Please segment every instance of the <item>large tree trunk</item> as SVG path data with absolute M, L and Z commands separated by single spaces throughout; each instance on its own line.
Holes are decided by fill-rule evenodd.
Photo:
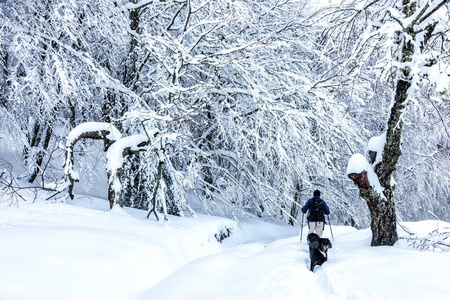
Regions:
M 371 225 L 372 237 L 371 246 L 392 246 L 397 242 L 398 238 L 396 227 L 396 216 L 394 203 L 393 199 L 385 201 L 385 200 L 374 202 L 368 202 L 369 209 L 371 214 Z
M 396 227 L 396 218 L 395 207 L 392 190 L 385 190 L 384 193 L 385 198 L 383 198 L 371 188 L 360 188 L 360 194 L 362 198 L 366 200 L 371 216 L 371 225 L 372 237 L 371 246 L 392 246 L 397 242 L 398 238 Z
M 371 216 L 372 246 L 394 245 L 398 239 L 396 227 L 396 216 L 394 198 L 395 185 L 392 181 L 392 177 L 401 154 L 401 137 L 403 126 L 402 114 L 405 107 L 404 103 L 407 98 L 407 91 L 411 85 L 410 81 L 398 80 L 395 98 L 395 102 L 391 110 L 386 137 L 386 143 L 383 150 L 383 160 L 375 166 L 374 170 L 377 175 L 381 185 L 384 189 L 383 193 L 384 199 L 380 195 L 374 192 L 368 193 L 360 192 L 361 196 L 366 200 Z

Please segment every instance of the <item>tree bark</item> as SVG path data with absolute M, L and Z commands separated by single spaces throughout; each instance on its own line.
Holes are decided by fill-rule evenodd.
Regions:
M 296 190 L 294 196 L 294 200 L 292 203 L 290 214 L 289 221 L 288 220 L 289 225 L 293 226 L 295 225 L 295 221 L 297 217 L 299 210 L 298 204 L 300 200 L 300 195 L 302 187 L 301 182 L 298 182 L 296 185 Z
M 158 166 L 158 171 L 156 181 L 156 185 L 154 189 L 152 198 L 151 200 L 152 208 L 148 213 L 147 218 L 149 218 L 150 214 L 153 212 L 157 220 L 159 220 L 159 218 L 156 211 L 156 199 L 158 191 L 162 177 L 162 171 L 164 163 L 164 162 L 160 160 Z
M 371 188 L 366 189 L 360 190 L 360 196 L 366 200 L 371 216 L 371 227 L 372 235 L 371 246 L 392 246 L 397 242 L 398 238 L 396 227 L 396 216 L 394 199 L 392 190 L 385 190 L 383 194 L 387 197 L 384 199 Z
M 43 165 L 45 155 L 50 143 L 52 133 L 53 133 L 52 125 L 48 124 L 47 123 L 47 127 L 44 133 L 45 138 L 44 139 L 42 146 L 42 150 L 41 150 L 37 153 L 35 163 L 36 165 L 33 172 L 30 177 L 28 181 L 31 183 L 33 183 L 41 171 L 42 163 Z
M 50 116 L 45 120 L 42 123 L 36 120 L 31 135 L 28 135 L 29 143 L 29 148 L 25 148 L 24 155 L 25 160 L 27 160 L 31 149 L 37 148 L 38 150 L 34 157 L 33 167 L 33 171 L 28 180 L 31 184 L 34 182 L 41 171 L 45 156 L 49 147 L 53 130 L 54 120 L 56 116 L 58 108 L 54 107 Z

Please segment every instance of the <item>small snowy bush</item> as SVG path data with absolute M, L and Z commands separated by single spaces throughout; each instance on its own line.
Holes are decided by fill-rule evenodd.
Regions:
M 409 236 L 400 238 L 407 241 L 408 245 L 413 247 L 422 251 L 450 251 L 450 227 L 446 227 L 442 229 L 437 228 L 424 237 L 420 237 L 416 234 L 409 232 Z

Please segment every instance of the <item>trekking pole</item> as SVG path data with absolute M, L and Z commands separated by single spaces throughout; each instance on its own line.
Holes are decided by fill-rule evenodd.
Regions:
M 334 238 L 333 234 L 330 220 L 330 219 L 328 214 L 328 217 L 329 223 L 331 235 L 334 242 Z
M 300 237 L 300 244 L 302 241 L 302 236 L 303 228 L 303 224 L 304 214 L 302 214 L 302 220 L 300 230 L 301 231 L 300 234 L 301 232 Z

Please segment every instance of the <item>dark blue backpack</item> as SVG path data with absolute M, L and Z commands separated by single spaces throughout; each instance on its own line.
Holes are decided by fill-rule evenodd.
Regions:
M 322 199 L 318 198 L 313 198 L 313 202 L 311 206 L 308 218 L 309 221 L 316 221 L 316 222 L 320 221 L 324 221 L 325 217 L 324 216 L 324 211 L 322 203 Z

